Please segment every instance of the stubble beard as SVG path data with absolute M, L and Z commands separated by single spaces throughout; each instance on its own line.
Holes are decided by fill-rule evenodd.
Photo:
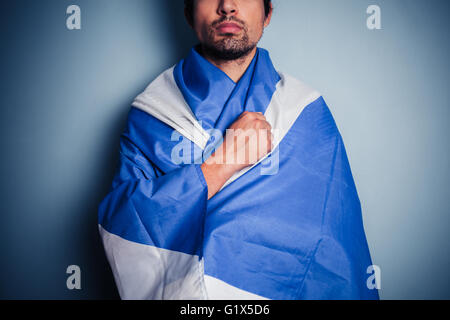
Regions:
M 239 37 L 235 34 L 230 33 L 220 35 L 221 39 L 216 41 L 214 40 L 216 35 L 215 23 L 209 28 L 208 33 L 208 38 L 206 42 L 201 44 L 203 48 L 204 52 L 213 58 L 218 60 L 227 61 L 238 60 L 246 56 L 257 46 L 257 42 L 251 42 L 248 33 L 248 29 L 243 25 L 242 36 Z M 224 22 L 221 21 L 217 23 Z

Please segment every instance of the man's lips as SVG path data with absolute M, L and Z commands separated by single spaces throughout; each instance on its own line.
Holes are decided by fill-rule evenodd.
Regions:
M 242 30 L 242 27 L 235 23 L 230 22 L 226 22 L 221 24 L 216 27 L 219 33 L 236 33 Z

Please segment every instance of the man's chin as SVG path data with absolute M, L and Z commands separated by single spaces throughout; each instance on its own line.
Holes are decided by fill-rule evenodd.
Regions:
M 239 48 L 234 45 L 226 46 L 222 44 L 218 46 L 206 46 L 205 49 L 209 55 L 217 59 L 229 61 L 236 60 L 240 59 L 248 55 L 254 48 L 253 46 Z
M 231 41 L 236 43 L 239 42 L 245 41 L 244 36 L 240 34 L 230 33 L 225 33 L 223 34 L 218 34 L 214 39 L 213 43 L 220 43 L 226 41 Z

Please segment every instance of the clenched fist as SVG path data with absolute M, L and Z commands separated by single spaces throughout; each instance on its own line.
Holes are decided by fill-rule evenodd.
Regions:
M 216 151 L 213 157 L 212 161 L 217 161 L 217 157 L 222 157 L 223 163 L 231 169 L 237 171 L 256 163 L 272 150 L 272 128 L 262 113 L 248 112 L 243 112 L 238 118 L 226 131 L 224 142 Z
M 240 115 L 236 121 L 227 129 L 223 144 L 212 155 L 201 167 L 208 185 L 208 198 L 212 197 L 234 173 L 254 164 L 272 151 L 273 146 L 272 142 L 273 138 L 271 125 L 267 121 L 265 117 L 262 113 L 250 112 L 246 111 Z

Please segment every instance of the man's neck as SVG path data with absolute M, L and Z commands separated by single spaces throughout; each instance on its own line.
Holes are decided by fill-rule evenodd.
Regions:
M 235 60 L 220 60 L 213 57 L 209 55 L 202 49 L 202 54 L 207 60 L 220 69 L 232 79 L 236 83 L 238 82 L 245 72 L 252 61 L 256 53 L 257 49 L 256 47 L 251 51 L 247 55 Z

